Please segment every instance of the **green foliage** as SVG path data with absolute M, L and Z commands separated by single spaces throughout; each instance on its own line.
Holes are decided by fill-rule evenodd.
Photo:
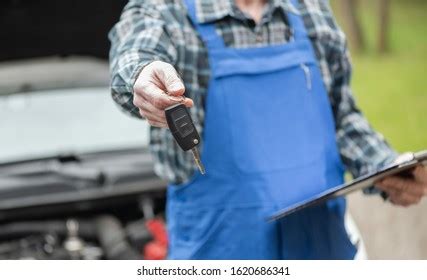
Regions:
M 379 55 L 375 52 L 377 31 L 376 1 L 365 1 L 360 2 L 360 17 L 368 44 L 368 50 L 364 53 L 353 56 L 354 68 L 352 85 L 358 104 L 373 126 L 386 137 L 393 147 L 400 152 L 423 149 L 427 149 L 427 81 L 426 77 L 427 49 L 427 1 L 405 0 L 395 0 L 391 2 L 390 41 L 391 51 L 384 55 Z M 341 22 L 337 3 L 338 0 L 332 1 L 339 22 Z

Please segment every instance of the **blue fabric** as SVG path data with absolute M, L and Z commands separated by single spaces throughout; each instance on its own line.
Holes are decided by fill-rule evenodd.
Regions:
M 336 145 L 334 121 L 330 105 L 313 50 L 300 17 L 289 12 L 289 21 L 294 30 L 294 41 L 284 45 L 246 49 L 227 48 L 211 24 L 197 24 L 194 1 L 188 0 L 186 4 L 190 16 L 198 32 L 208 48 L 209 60 L 213 74 L 208 89 L 202 159 L 208 172 L 203 177 L 198 171 L 188 183 L 181 185 L 170 185 L 168 189 L 167 216 L 170 242 L 169 258 L 174 259 L 352 259 L 357 251 L 348 238 L 344 225 L 345 200 L 341 198 L 296 213 L 279 221 L 270 223 L 266 221 L 267 217 L 282 208 L 316 195 L 343 182 L 343 169 Z

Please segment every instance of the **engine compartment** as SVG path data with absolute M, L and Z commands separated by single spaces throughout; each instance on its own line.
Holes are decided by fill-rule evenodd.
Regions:
M 123 259 L 129 260 L 134 259 L 165 259 L 167 251 L 167 239 L 165 225 L 163 216 L 164 200 L 161 196 L 143 196 L 116 203 L 112 201 L 86 209 L 78 209 L 72 207 L 67 210 L 59 211 L 54 207 L 50 207 L 49 215 L 44 214 L 40 217 L 35 217 L 30 220 L 23 218 L 0 223 L 0 259 L 70 259 L 74 260 Z
M 0 259 L 164 259 L 167 253 L 167 240 L 164 217 L 166 184 L 154 174 L 152 161 L 146 148 L 132 148 L 115 150 L 65 155 L 57 155 L 0 164 Z

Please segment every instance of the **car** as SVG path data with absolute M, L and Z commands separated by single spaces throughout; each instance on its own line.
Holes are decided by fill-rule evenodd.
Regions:
M 1 13 L 2 30 L 10 43 L 0 46 L 0 246 L 0 259 L 164 259 L 167 253 L 167 240 L 164 217 L 166 183 L 155 175 L 153 162 L 149 149 L 149 127 L 145 121 L 130 117 L 120 111 L 111 98 L 108 82 L 108 47 L 107 33 L 119 16 L 125 1 L 78 1 L 45 1 L 40 5 L 35 5 L 30 1 L 5 1 Z M 28 13 L 33 15 L 33 22 L 28 22 Z M 21 46 L 23 38 L 27 43 Z M 100 20 L 92 20 L 95 15 Z

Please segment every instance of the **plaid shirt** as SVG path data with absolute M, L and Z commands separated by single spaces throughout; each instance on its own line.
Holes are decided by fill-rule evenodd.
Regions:
M 336 124 L 336 138 L 342 161 L 354 177 L 373 171 L 390 162 L 396 157 L 395 152 L 390 148 L 381 135 L 373 130 L 355 104 L 350 87 L 351 65 L 344 35 L 335 22 L 327 0 L 301 0 L 298 7 L 293 6 L 290 0 L 271 0 L 264 11 L 261 23 L 257 24 L 237 8 L 232 0 L 196 0 L 198 21 L 202 23 L 214 23 L 217 31 L 222 37 L 227 46 L 238 48 L 258 47 L 285 43 L 292 39 L 292 28 L 288 25 L 287 16 L 288 11 L 301 14 L 316 54 L 317 59 L 330 100 Z M 186 9 L 181 0 L 130 0 L 123 12 L 120 20 L 109 34 L 112 45 L 110 55 L 112 80 L 111 85 L 113 99 L 127 112 L 136 117 L 141 118 L 133 103 L 133 85 L 141 69 L 153 60 L 160 60 L 174 65 L 183 79 L 186 89 L 186 96 L 193 99 L 195 104 L 190 111 L 199 133 L 203 133 L 204 104 L 210 73 L 207 57 L 207 51 L 187 16 Z M 161 177 L 173 183 L 182 183 L 189 179 L 196 168 L 191 153 L 182 152 L 167 129 L 150 127 L 150 145 L 155 162 L 155 171 Z

